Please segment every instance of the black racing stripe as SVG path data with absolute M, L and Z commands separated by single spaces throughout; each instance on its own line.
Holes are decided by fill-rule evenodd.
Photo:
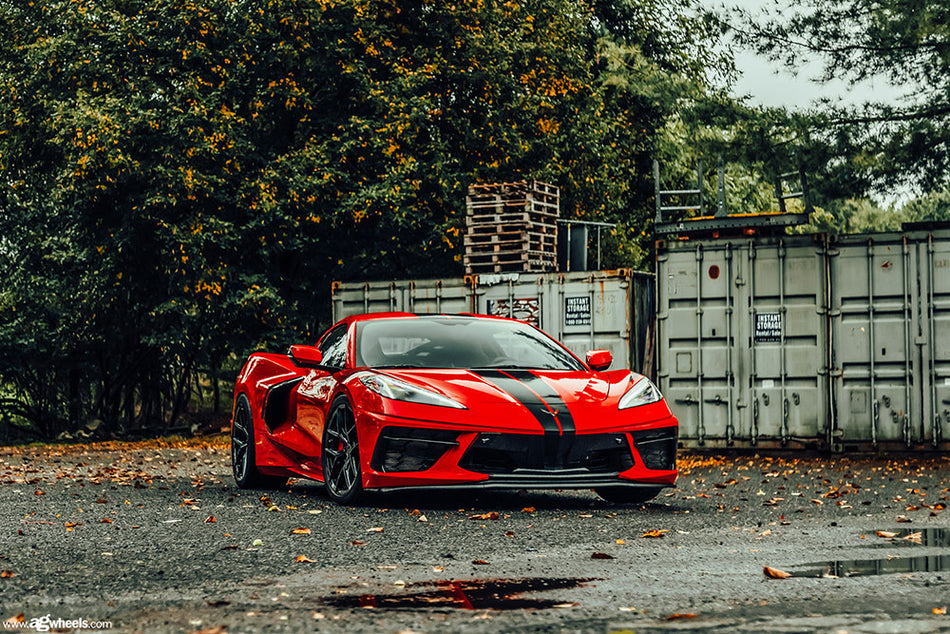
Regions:
M 574 434 L 576 430 L 572 416 L 566 403 L 560 395 L 547 383 L 541 378 L 527 370 L 505 370 L 509 375 L 521 381 L 525 384 L 545 401 L 551 410 L 555 411 L 557 419 L 564 434 Z
M 472 372 L 507 393 L 525 406 L 538 421 L 541 425 L 546 435 L 560 435 L 561 430 L 546 403 L 523 382 L 499 370 L 483 370 Z

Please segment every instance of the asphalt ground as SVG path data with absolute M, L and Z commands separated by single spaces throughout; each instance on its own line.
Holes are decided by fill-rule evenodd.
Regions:
M 369 496 L 359 507 L 339 507 L 328 501 L 319 485 L 300 480 L 279 491 L 240 491 L 232 482 L 226 438 L 38 447 L 0 448 L 0 620 L 63 619 L 111 622 L 113 631 L 146 632 L 657 632 L 661 631 L 772 632 L 950 632 L 950 514 L 946 510 L 950 485 L 950 456 L 826 456 L 681 455 L 678 486 L 646 505 L 621 506 L 602 501 L 589 491 L 458 493 L 406 493 Z

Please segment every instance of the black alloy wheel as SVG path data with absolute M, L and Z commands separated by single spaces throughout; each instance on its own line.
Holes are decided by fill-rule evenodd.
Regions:
M 246 395 L 242 394 L 238 397 L 235 407 L 231 432 L 231 449 L 232 471 L 238 487 L 243 489 L 270 488 L 278 488 L 286 484 L 288 478 L 277 476 L 269 476 L 260 473 L 256 464 L 254 437 L 253 417 L 249 401 Z
M 345 396 L 339 396 L 334 401 L 325 425 L 322 448 L 322 460 L 324 481 L 328 496 L 337 503 L 344 504 L 353 503 L 363 492 L 356 421 L 351 406 Z

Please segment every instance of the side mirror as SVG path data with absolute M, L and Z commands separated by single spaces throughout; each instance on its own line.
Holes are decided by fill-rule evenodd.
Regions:
M 612 356 L 609 350 L 593 350 L 587 352 L 586 357 L 587 365 L 591 367 L 594 371 L 604 371 L 608 369 L 612 362 Z
M 316 346 L 302 345 L 291 345 L 288 355 L 296 366 L 301 367 L 317 369 L 322 369 L 322 353 Z

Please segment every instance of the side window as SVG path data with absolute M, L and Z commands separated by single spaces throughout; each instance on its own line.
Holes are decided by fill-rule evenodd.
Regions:
M 347 348 L 347 325 L 343 324 L 330 331 L 319 344 L 319 348 L 322 352 L 324 365 L 339 368 L 343 368 L 345 364 Z

